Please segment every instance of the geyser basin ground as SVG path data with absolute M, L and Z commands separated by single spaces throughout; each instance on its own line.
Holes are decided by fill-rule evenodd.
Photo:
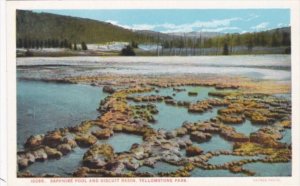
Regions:
M 146 61 L 130 63 L 125 61 L 123 69 L 121 63 L 100 63 L 94 58 L 87 58 L 84 64 L 81 58 L 44 59 L 40 66 L 27 66 L 39 63 L 37 58 L 20 59 L 23 66 L 18 68 L 18 133 L 24 135 L 19 136 L 18 146 L 23 147 L 18 149 L 18 176 L 71 176 L 80 177 L 87 176 L 116 177 L 175 176 L 265 176 L 261 171 L 272 165 L 277 166 L 268 176 L 285 176 L 291 174 L 291 100 L 281 96 L 290 94 L 289 65 L 284 63 L 289 57 L 279 56 L 256 57 L 255 67 L 249 62 L 254 59 L 247 58 L 244 65 L 238 65 L 238 57 L 224 58 L 225 63 L 211 64 L 216 58 L 198 58 L 206 61 L 197 63 L 194 58 L 189 64 L 178 62 L 170 65 L 155 59 L 153 64 Z M 166 72 L 152 70 L 157 67 L 169 69 L 174 64 L 176 70 Z M 241 74 L 230 73 L 241 68 Z M 109 74 L 101 70 L 106 66 Z M 219 158 L 222 163 L 212 163 Z M 278 73 L 275 79 L 269 75 Z M 216 74 L 222 68 L 224 73 Z M 61 61 L 65 66 L 57 66 Z M 199 67 L 206 72 L 198 71 Z M 186 69 L 190 74 L 183 73 Z M 278 62 L 271 61 L 280 58 Z

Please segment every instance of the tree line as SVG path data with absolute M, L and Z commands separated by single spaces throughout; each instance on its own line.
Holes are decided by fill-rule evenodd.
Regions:
M 36 39 L 26 39 L 18 38 L 17 41 L 17 48 L 34 49 L 53 48 L 67 48 L 73 50 L 79 50 L 77 42 L 71 42 L 66 39 L 63 40 L 53 39 L 40 40 Z M 87 50 L 88 49 L 86 43 L 84 42 L 82 42 L 78 45 L 81 45 L 81 49 L 83 50 Z
M 178 49 L 180 53 L 188 53 L 188 49 L 190 55 L 193 55 L 193 50 L 195 54 L 196 49 L 207 49 L 212 48 L 216 49 L 216 52 L 224 55 L 228 55 L 233 53 L 233 47 L 238 47 L 242 46 L 247 48 L 248 52 L 250 53 L 254 47 L 286 47 L 286 53 L 290 53 L 291 36 L 289 31 L 283 31 L 279 29 L 274 29 L 276 30 L 268 31 L 239 34 L 240 33 L 226 34 L 221 34 L 210 38 L 204 37 L 199 32 L 199 36 L 189 37 L 184 34 L 180 37 L 176 36 L 170 39 L 166 39 L 162 37 L 158 34 L 156 39 L 151 41 L 152 44 L 156 44 L 157 48 L 162 47 L 161 52 L 165 49 L 169 49 L 170 51 L 174 49 Z
M 271 47 L 286 46 L 290 46 L 291 40 L 290 33 L 286 32 L 279 32 L 277 29 L 273 32 L 258 32 L 254 33 L 236 34 L 238 33 L 233 34 L 229 34 L 221 35 L 210 38 L 204 38 L 200 36 L 195 38 L 187 37 L 183 35 L 182 37 L 171 40 L 160 40 L 158 39 L 164 48 L 168 48 L 172 47 L 179 48 L 206 48 L 223 47 L 227 45 L 228 47 L 243 46 L 247 46 L 250 50 L 256 46 Z

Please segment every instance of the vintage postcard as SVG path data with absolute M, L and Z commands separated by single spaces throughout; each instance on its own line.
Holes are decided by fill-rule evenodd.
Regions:
M 141 1 L 82 2 L 78 1 L 20 2 L 7 2 L 7 23 L 8 46 L 7 61 L 7 123 L 9 127 L 8 140 L 8 185 L 130 185 L 134 184 L 181 185 L 299 185 L 299 116 L 297 116 L 299 103 L 299 20 L 298 1 L 262 1 L 258 2 L 218 1 Z

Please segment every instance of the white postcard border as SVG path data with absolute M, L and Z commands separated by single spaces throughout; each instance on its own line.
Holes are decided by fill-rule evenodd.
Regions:
M 292 167 L 292 176 L 290 177 L 228 177 L 211 177 L 187 178 L 187 183 L 170 183 L 156 182 L 144 183 L 138 182 L 134 184 L 154 184 L 158 186 L 171 184 L 178 185 L 229 185 L 231 186 L 236 185 L 251 186 L 256 185 L 289 186 L 300 185 L 300 171 L 299 152 L 300 148 L 299 137 L 300 128 L 299 125 L 300 121 L 299 117 L 300 95 L 300 88 L 299 84 L 300 76 L 300 60 L 299 35 L 300 31 L 299 26 L 299 1 L 274 1 L 270 0 L 252 1 L 190 1 L 154 1 L 122 0 L 118 1 L 29 1 L 11 1 L 7 2 L 7 76 L 7 121 L 8 131 L 7 136 L 8 164 L 8 186 L 19 186 L 41 185 L 40 183 L 32 183 L 33 178 L 17 178 L 16 175 L 17 170 L 16 157 L 16 79 L 16 9 L 233 9 L 284 8 L 291 9 L 292 47 L 292 137 L 293 142 L 292 145 L 293 150 Z M 122 182 L 120 183 L 111 182 L 104 185 L 117 185 L 121 184 L 125 186 L 133 185 L 133 183 Z M 72 184 L 65 183 L 61 185 L 68 185 L 77 186 L 86 184 L 73 182 Z M 50 183 L 49 182 L 41 184 L 44 185 L 60 185 L 55 183 Z M 100 184 L 98 183 L 87 183 L 92 186 Z M 47 180 L 49 178 L 42 178 Z

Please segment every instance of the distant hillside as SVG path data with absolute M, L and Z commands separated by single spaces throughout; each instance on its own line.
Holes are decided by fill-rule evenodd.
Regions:
M 48 13 L 36 13 L 31 11 L 17 10 L 17 39 L 40 40 L 53 39 L 62 40 L 67 39 L 68 41 L 75 42 L 98 43 L 114 41 L 141 41 L 149 39 L 145 36 L 127 29 L 113 25 L 109 23 L 94 20 L 81 18 L 66 16 L 57 15 Z
M 182 32 L 164 33 L 154 31 L 146 30 L 136 30 L 135 32 L 143 35 L 150 36 L 157 39 L 158 36 L 161 40 L 170 40 L 179 39 L 184 37 L 192 39 L 196 39 L 202 37 L 200 38 L 206 39 L 215 37 L 225 35 L 224 33 L 214 32 L 188 32 L 186 33 Z
M 88 50 L 86 44 L 100 44 L 110 42 L 131 42 L 131 47 L 138 51 L 139 44 L 147 44 L 156 46 L 154 50 L 158 53 L 158 48 L 161 48 L 163 55 L 183 55 L 183 48 L 185 55 L 205 55 L 209 54 L 220 55 L 244 54 L 261 53 L 284 53 L 289 54 L 291 50 L 291 27 L 278 28 L 260 32 L 242 33 L 221 33 L 213 32 L 163 33 L 147 30 L 130 30 L 105 22 L 88 19 L 44 13 L 36 13 L 31 11 L 17 10 L 17 48 L 33 49 L 46 48 L 62 48 L 74 50 Z M 143 51 L 142 55 L 151 55 Z M 163 49 L 168 49 L 168 54 L 165 50 L 163 54 Z M 207 53 L 202 49 L 208 49 Z M 106 50 L 111 47 L 106 46 Z
M 211 38 L 213 37 L 225 35 L 224 33 L 216 32 L 198 32 L 192 31 L 194 32 L 188 32 L 186 33 L 182 32 L 178 32 L 172 33 L 172 35 L 177 36 L 184 36 L 190 38 L 200 38 L 198 37 L 207 38 Z

